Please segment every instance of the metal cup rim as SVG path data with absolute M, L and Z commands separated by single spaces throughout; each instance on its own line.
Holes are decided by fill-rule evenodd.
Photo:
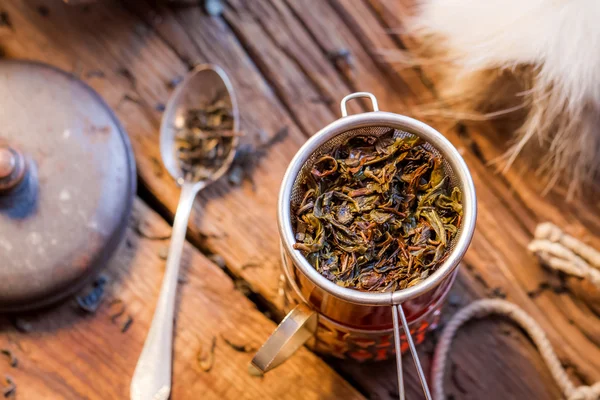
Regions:
M 474 232 L 477 211 L 475 189 L 469 169 L 456 148 L 439 132 L 425 123 L 403 115 L 380 111 L 375 111 L 342 117 L 323 128 L 308 140 L 298 151 L 290 163 L 283 178 L 278 201 L 278 226 L 283 245 L 295 264 L 310 281 L 332 295 L 351 303 L 367 305 L 386 305 L 401 304 L 431 290 L 441 283 L 458 266 L 470 243 Z M 412 287 L 392 292 L 365 292 L 339 286 L 321 275 L 307 260 L 300 251 L 293 248 L 295 237 L 291 221 L 291 194 L 295 179 L 312 153 L 334 137 L 350 130 L 375 126 L 387 126 L 419 136 L 432 145 L 444 158 L 449 163 L 458 179 L 463 185 L 463 210 L 462 227 L 453 249 L 446 260 L 426 279 Z

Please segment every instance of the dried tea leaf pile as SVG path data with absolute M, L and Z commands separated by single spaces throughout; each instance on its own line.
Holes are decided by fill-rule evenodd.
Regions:
M 424 279 L 447 257 L 449 245 L 458 231 L 462 216 L 461 191 L 451 187 L 440 156 L 423 146 L 421 139 L 413 136 L 393 138 L 394 129 L 379 137 L 371 136 L 354 136 L 319 159 L 302 183 L 304 196 L 300 205 L 294 209 L 296 241 L 294 248 L 300 250 L 319 273 L 341 286 L 367 291 L 392 291 L 412 286 Z
M 231 105 L 221 96 L 217 96 L 214 100 L 204 107 L 187 110 L 180 125 L 176 127 L 177 131 L 175 139 L 176 152 L 180 167 L 186 179 L 195 180 L 205 179 L 209 177 L 224 164 L 233 147 L 233 141 L 236 134 L 233 130 L 233 118 Z

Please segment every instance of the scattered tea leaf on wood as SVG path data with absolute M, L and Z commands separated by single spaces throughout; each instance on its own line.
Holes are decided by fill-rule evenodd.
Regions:
M 122 333 L 126 333 L 129 329 L 134 321 L 132 316 L 130 314 L 127 318 L 127 319 L 123 325 L 121 331 Z
M 173 89 L 179 85 L 183 80 L 183 77 L 181 76 L 176 76 L 168 81 L 167 83 L 167 87 L 171 89 Z
M 549 282 L 545 281 L 541 281 L 536 288 L 532 290 L 527 292 L 527 295 L 531 298 L 535 298 L 542 294 L 545 291 L 552 289 L 552 285 Z
M 111 309 L 116 310 L 116 311 L 111 314 L 109 318 L 113 321 L 111 322 L 116 322 L 117 319 L 124 314 L 126 309 L 125 305 L 121 299 L 114 299 L 110 304 Z
M 341 286 L 366 291 L 391 291 L 408 288 L 427 278 L 447 257 L 448 247 L 458 230 L 462 216 L 461 191 L 451 186 L 440 156 L 424 146 L 422 140 L 415 136 L 395 137 L 392 129 L 381 136 L 357 136 L 351 138 L 317 160 L 311 171 L 302 183 L 304 194 L 301 204 L 294 209 L 296 242 L 294 248 L 300 250 L 320 274 Z
M 14 30 L 14 28 L 10 15 L 5 11 L 0 11 L 0 27 L 4 26 L 10 28 L 8 29 Z
M 272 147 L 284 141 L 287 137 L 289 133 L 289 127 L 286 125 L 279 129 L 272 137 L 268 137 L 264 131 L 258 131 L 264 134 L 258 136 L 258 143 L 254 144 L 248 143 L 240 145 L 238 149 L 230 170 L 228 175 L 228 179 L 231 185 L 235 186 L 239 186 L 245 181 L 249 181 L 252 185 L 253 191 L 256 191 L 253 174 L 260 162 L 268 153 Z
M 223 12 L 223 5 L 221 1 L 222 0 L 204 0 L 203 2 L 203 6 L 204 12 L 210 16 L 218 16 L 222 14 Z
M 136 234 L 142 238 L 149 240 L 156 241 L 163 241 L 171 239 L 171 232 L 166 233 L 160 232 L 154 232 L 153 227 L 148 221 L 137 217 L 132 217 L 130 225 L 133 230 Z
M 10 349 L 0 349 L 0 353 L 4 355 L 8 358 L 9 365 L 14 368 L 16 368 L 18 365 L 18 359 Z
M 220 268 L 222 269 L 226 269 L 226 262 L 222 255 L 216 254 L 211 254 L 207 256 L 209 257 L 208 258 Z
M 96 70 L 91 70 L 87 72 L 86 71 L 85 77 L 86 79 L 97 78 L 104 78 L 106 77 L 105 73 L 101 70 Z M 45 8 L 48 12 L 50 11 L 45 7 L 43 6 L 40 6 L 39 9 Z
M 19 332 L 24 333 L 28 333 L 32 331 L 33 327 L 31 323 L 19 317 L 14 317 L 10 319 L 10 320 L 13 325 Z
M 216 335 L 212 339 L 211 346 L 207 352 L 203 351 L 203 347 L 202 345 L 197 356 L 198 366 L 205 372 L 209 372 L 212 368 L 214 364 L 214 355 L 216 344 Z
M 222 334 L 220 335 L 224 342 L 234 350 L 238 352 L 246 353 L 250 353 L 254 352 L 259 349 L 255 346 L 251 344 L 245 343 L 241 343 L 231 340 L 233 339 L 228 338 Z
M 239 134 L 233 131 L 234 123 L 231 105 L 226 100 L 222 93 L 205 106 L 199 108 L 187 110 L 180 121 L 176 122 L 175 150 L 179 165 L 186 179 L 195 181 L 209 178 L 215 171 L 222 167 L 233 148 L 234 138 Z
M 491 289 L 490 297 L 495 298 L 499 298 L 504 299 L 508 296 L 507 295 L 503 288 L 499 287 L 495 287 Z
M 253 291 L 249 283 L 246 281 L 242 279 L 235 279 L 234 282 L 234 287 L 241 292 L 244 296 L 248 297 L 252 295 Z
M 3 393 L 4 398 L 8 398 L 15 395 L 17 387 L 13 380 L 10 376 L 6 375 L 5 377 L 6 385 L 8 385 L 2 388 L 2 395 Z
M 259 263 L 251 262 L 250 262 L 241 266 L 241 270 L 244 270 L 254 268 L 263 268 L 263 265 Z
M 46 17 L 50 15 L 50 11 L 48 7 L 43 5 L 39 6 L 38 5 L 37 10 L 38 12 L 41 16 Z
M 166 246 L 164 246 L 160 248 L 158 252 L 158 257 L 163 260 L 167 260 L 168 256 L 169 248 Z
M 86 312 L 91 313 L 95 313 L 102 302 L 104 295 L 105 290 L 104 287 L 108 281 L 107 277 L 102 275 L 95 281 L 92 289 L 84 296 L 77 296 L 76 301 L 80 309 Z
M 342 73 L 348 78 L 352 77 L 353 61 L 352 56 L 349 50 L 344 48 L 333 50 L 328 52 L 327 56 Z

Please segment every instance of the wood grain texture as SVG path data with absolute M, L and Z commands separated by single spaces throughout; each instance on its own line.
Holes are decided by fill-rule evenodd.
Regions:
M 105 272 L 109 280 L 105 299 L 95 315 L 83 314 L 72 299 L 48 311 L 19 317 L 20 324 L 29 324 L 32 332 L 20 333 L 6 317 L 0 319 L 0 349 L 9 349 L 18 359 L 17 368 L 10 367 L 7 359 L 0 357 L 0 379 L 9 374 L 17 385 L 16 399 L 129 399 L 129 383 L 150 324 L 164 269 L 165 262 L 161 255 L 168 244 L 170 229 L 166 222 L 140 201 L 136 201 L 135 208 L 124 243 Z M 184 260 L 179 291 L 174 348 L 173 399 L 293 399 L 301 397 L 307 399 L 361 399 L 360 394 L 316 356 L 306 349 L 301 349 L 292 360 L 264 377 L 251 376 L 247 371 L 252 354 L 234 349 L 227 341 L 239 346 L 257 347 L 266 339 L 275 326 L 235 287 L 231 279 L 218 267 L 187 243 L 184 252 Z M 212 368 L 207 372 L 199 366 L 198 355 L 206 356 L 213 340 L 216 340 Z M 124 334 L 122 329 L 129 316 L 134 321 Z M 119 318 L 110 318 L 125 306 L 125 312 Z M 123 304 L 110 304 L 118 298 Z
M 159 105 L 167 102 L 170 81 L 184 74 L 191 65 L 209 61 L 225 67 L 235 85 L 246 143 L 256 142 L 262 133 L 270 137 L 283 127 L 289 127 L 288 137 L 269 151 L 253 173 L 255 189 L 248 182 L 237 188 L 219 181 L 198 198 L 188 237 L 204 250 L 223 256 L 229 272 L 243 279 L 271 308 L 278 310 L 279 248 L 275 217 L 278 188 L 288 162 L 306 138 L 339 116 L 337 101 L 353 90 L 369 90 L 379 98 L 381 109 L 418 117 L 423 104 L 436 100 L 427 70 L 399 69 L 379 58 L 379 49 L 411 48 L 408 38 L 388 35 L 410 12 L 412 1 L 380 0 L 255 0 L 251 6 L 240 0 L 227 0 L 223 18 L 208 18 L 195 6 L 168 7 L 161 1 L 104 1 L 85 8 L 70 8 L 52 0 L 33 2 L 10 0 L 0 6 L 10 14 L 13 28 L 0 27 L 0 44 L 7 56 L 39 59 L 76 72 L 103 95 L 116 112 L 131 136 L 142 182 L 166 216 L 174 214 L 179 191 L 160 163 L 158 144 Z M 538 222 L 549 220 L 600 248 L 600 217 L 594 201 L 567 203 L 559 190 L 541 197 L 542 187 L 532 172 L 519 166 L 502 176 L 489 164 L 507 148 L 502 124 L 459 124 L 453 120 L 429 121 L 455 144 L 472 170 L 479 200 L 479 218 L 476 234 L 454 293 L 466 302 L 475 298 L 503 294 L 529 312 L 543 326 L 575 380 L 592 383 L 600 379 L 600 335 L 598 331 L 599 293 L 574 279 L 563 279 L 541 267 L 525 249 Z M 521 399 L 558 397 L 558 391 L 535 350 L 522 333 L 505 322 L 492 320 L 470 324 L 459 335 L 451 356 L 452 370 L 447 375 L 447 389 L 457 398 Z M 372 366 L 332 362 L 339 371 L 371 398 L 394 398 L 396 385 L 393 362 Z M 420 388 L 409 357 L 405 359 L 410 398 L 419 398 Z M 330 55 L 344 48 L 352 55 L 350 69 L 340 66 Z M 59 372 L 54 375 L 66 394 L 72 384 Z M 368 110 L 368 104 L 356 102 L 352 112 Z M 42 5 L 50 11 L 46 17 L 37 8 Z M 133 280 L 131 291 L 142 291 Z M 426 365 L 430 356 L 426 348 L 423 355 Z M 181 396 L 192 396 L 181 386 Z M 446 317 L 457 308 L 449 307 Z

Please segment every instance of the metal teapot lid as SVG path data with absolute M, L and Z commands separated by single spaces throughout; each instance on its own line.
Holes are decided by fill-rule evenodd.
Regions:
M 112 111 L 94 90 L 70 75 L 48 65 L 23 61 L 1 61 L 0 66 L 0 148 L 0 312 L 19 311 L 47 305 L 73 293 L 104 266 L 122 239 L 131 210 L 135 188 L 135 163 L 127 136 Z

